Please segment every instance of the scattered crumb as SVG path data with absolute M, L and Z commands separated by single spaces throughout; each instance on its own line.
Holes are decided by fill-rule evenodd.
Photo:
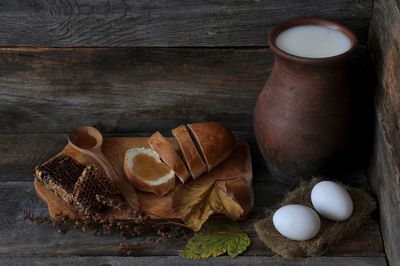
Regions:
M 49 218 L 50 217 L 44 216 L 40 216 L 26 215 L 24 218 L 25 221 L 28 221 L 33 223 L 40 224 L 46 223 L 50 221 Z
M 122 255 L 126 255 L 129 256 L 133 255 L 136 245 L 137 244 L 129 245 L 125 243 L 120 243 L 118 247 L 118 253 Z

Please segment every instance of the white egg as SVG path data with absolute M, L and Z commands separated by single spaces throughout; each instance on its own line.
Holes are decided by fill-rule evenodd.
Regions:
M 330 220 L 337 221 L 343 221 L 348 219 L 352 215 L 353 209 L 353 203 L 351 198 L 349 194 L 345 188 L 337 183 L 330 181 L 323 181 L 316 184 L 313 188 L 311 194 L 311 200 L 314 207 L 320 215 Z
M 310 208 L 303 205 L 295 204 L 292 204 L 281 207 L 273 214 L 273 223 L 278 232 L 287 238 L 292 240 L 296 240 L 300 241 L 307 240 L 311 239 L 318 234 L 321 224 L 320 219 L 316 212 Z

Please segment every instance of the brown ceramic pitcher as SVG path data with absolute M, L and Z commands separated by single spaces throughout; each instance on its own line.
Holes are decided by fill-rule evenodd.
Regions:
M 254 129 L 258 145 L 267 164 L 269 170 L 274 177 L 287 183 L 295 181 L 297 177 L 317 174 L 336 153 L 345 148 L 347 138 L 350 115 L 350 96 L 345 74 L 345 64 L 357 46 L 357 39 L 350 30 L 339 24 L 325 20 L 308 18 L 291 20 L 285 22 L 277 26 L 270 34 L 268 41 L 270 47 L 275 56 L 274 66 L 265 86 L 258 97 L 254 114 Z M 291 27 L 301 25 L 318 25 L 330 27 L 339 30 L 347 36 L 351 43 L 351 48 L 344 53 L 330 57 L 318 58 L 309 58 L 296 56 L 285 52 L 276 46 L 275 41 L 279 33 Z

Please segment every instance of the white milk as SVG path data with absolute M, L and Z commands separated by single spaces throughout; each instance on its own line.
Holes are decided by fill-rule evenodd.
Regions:
M 301 57 L 314 58 L 320 58 L 329 57 L 341 54 L 347 51 L 351 48 L 351 41 L 345 34 L 337 30 L 327 27 L 316 25 L 304 25 L 302 26 L 296 26 L 285 30 L 278 35 L 275 41 L 276 46 L 287 53 Z

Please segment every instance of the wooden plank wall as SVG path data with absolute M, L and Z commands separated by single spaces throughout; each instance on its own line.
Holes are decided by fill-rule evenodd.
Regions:
M 369 23 L 371 0 L 325 0 L 321 1 L 309 0 L 275 0 L 259 1 L 245 0 L 237 1 L 225 0 L 209 1 L 201 0 L 197 1 L 159 0 L 114 0 L 110 1 L 88 0 L 57 0 L 53 1 L 43 0 L 3 0 L 0 6 L 0 46 L 80 47 L 85 46 L 99 47 L 132 46 L 155 46 L 159 47 L 174 46 L 265 46 L 268 33 L 274 25 L 285 19 L 295 18 L 308 16 L 332 19 L 344 23 L 354 30 L 363 42 L 367 35 L 366 27 Z
M 377 84 L 375 94 L 376 118 L 376 124 L 374 140 L 374 151 L 370 166 L 369 177 L 371 185 L 375 192 L 380 202 L 381 224 L 381 228 L 384 241 L 385 249 L 389 262 L 393 265 L 400 265 L 400 232 L 399 228 L 400 220 L 400 2 L 395 0 L 377 0 L 374 5 L 373 16 L 371 23 L 369 39 L 369 46 L 376 71 L 377 77 Z

